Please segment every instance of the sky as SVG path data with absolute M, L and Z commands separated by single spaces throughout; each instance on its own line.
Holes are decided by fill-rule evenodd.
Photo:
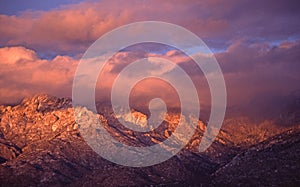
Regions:
M 83 0 L 63 0 L 65 1 L 57 0 L 47 1 L 31 0 L 25 1 L 17 0 L 13 2 L 12 2 L 9 0 L 2 0 L 0 1 L 1 3 L 0 11 L 2 14 L 11 15 L 16 15 L 20 14 L 25 11 L 31 10 L 32 11 L 45 11 L 53 9 L 58 8 L 64 5 L 72 4 L 81 2 Z
M 282 0 L 250 1 L 230 0 L 225 2 L 220 0 L 160 1 L 152 0 L 134 1 L 90 1 L 68 0 L 63 2 L 58 0 L 48 1 L 31 0 L 27 1 L 19 1 L 0 0 L 0 103 L 5 104 L 17 103 L 23 98 L 39 93 L 46 93 L 61 97 L 70 97 L 72 92 L 72 83 L 75 71 L 81 57 L 91 44 L 105 33 L 120 26 L 138 21 L 163 21 L 179 25 L 193 32 L 204 41 L 214 54 L 222 69 L 226 84 L 229 107 L 259 103 L 267 98 L 276 98 L 276 100 L 269 99 L 271 103 L 275 103 L 280 98 L 288 98 L 292 95 L 299 95 L 300 89 L 299 63 L 300 55 L 300 3 L 296 0 Z M 114 77 L 118 71 L 111 71 L 122 67 L 135 59 L 142 57 L 154 56 L 165 57 L 183 66 L 188 71 L 193 69 L 192 62 L 181 53 L 175 50 L 155 45 L 142 45 L 130 50 L 120 51 L 113 60 L 106 75 L 107 82 L 111 82 L 110 76 Z M 198 88 L 205 106 L 209 101 L 209 90 L 205 88 Z M 202 85 L 206 84 L 203 76 L 198 72 L 190 75 Z M 103 90 L 98 92 L 101 98 L 106 98 L 105 94 L 101 94 Z M 141 89 L 141 93 L 148 92 L 146 88 Z

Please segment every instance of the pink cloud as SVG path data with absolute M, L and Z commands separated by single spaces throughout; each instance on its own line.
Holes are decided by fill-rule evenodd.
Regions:
M 3 47 L 5 48 L 0 48 L 0 63 L 3 64 L 9 64 L 24 63 L 33 61 L 37 60 L 38 57 L 37 57 L 35 52 L 31 50 L 27 49 L 23 47 Z
M 103 34 L 119 26 L 137 21 L 153 20 L 171 22 L 185 27 L 196 33 L 202 38 L 209 37 L 215 37 L 231 35 L 232 33 L 230 22 L 220 16 L 215 18 L 207 15 L 207 9 L 214 9 L 223 13 L 228 12 L 217 7 L 221 5 L 205 2 L 192 1 L 188 3 L 179 1 L 132 1 L 129 3 L 126 1 L 101 1 L 99 2 L 84 2 L 79 4 L 64 6 L 60 8 L 44 12 L 42 11 L 35 12 L 27 11 L 17 16 L 12 16 L 0 15 L 0 33 L 1 37 L 0 42 L 4 45 L 25 45 L 40 51 L 46 52 L 49 50 L 56 52 L 64 53 L 68 52 L 73 53 L 85 51 L 88 46 Z
M 47 93 L 59 96 L 69 96 L 71 91 L 71 85 L 75 69 L 78 62 L 70 57 L 64 56 L 58 56 L 51 60 L 40 59 L 34 51 L 21 47 L 7 47 L 3 48 L 0 48 L 0 74 L 1 78 L 0 85 L 0 103 L 14 103 L 24 97 L 39 93 Z
M 227 87 L 228 101 L 228 106 L 244 105 L 248 105 L 253 98 L 269 93 L 280 95 L 287 95 L 295 90 L 299 89 L 299 57 L 300 42 L 284 42 L 275 47 L 270 46 L 265 43 L 257 43 L 251 46 L 247 45 L 241 41 L 238 41 L 229 47 L 226 51 L 216 54 L 217 59 L 223 71 Z M 78 64 L 78 60 L 68 56 L 57 56 L 50 60 L 39 58 L 35 51 L 22 47 L 5 47 L 0 49 L 0 103 L 15 103 L 24 97 L 39 93 L 47 93 L 62 97 L 71 97 L 73 76 Z M 201 71 L 196 70 L 195 66 L 188 57 L 182 53 L 175 50 L 169 50 L 164 54 L 146 53 L 148 52 L 125 51 L 117 53 L 107 64 L 100 77 L 106 81 L 100 81 L 102 85 L 97 85 L 97 90 L 96 94 L 98 100 L 110 99 L 110 89 L 113 82 L 116 77 L 125 66 L 138 59 L 148 57 L 158 57 L 165 58 L 182 67 L 190 75 L 192 79 L 197 85 L 201 107 L 210 105 L 210 92 L 205 78 Z M 145 102 L 144 98 L 149 98 L 158 94 L 174 107 L 177 97 L 176 94 L 169 95 L 173 89 L 165 84 L 155 80 L 149 80 L 136 86 L 132 94 L 136 100 Z
M 253 98 L 259 98 L 263 100 L 270 95 L 287 95 L 299 89 L 300 29 L 298 1 L 273 1 L 269 0 L 261 2 L 230 0 L 225 3 L 219 0 L 213 1 L 208 0 L 202 1 L 182 1 L 178 0 L 166 1 L 151 0 L 147 1 L 113 1 L 103 0 L 98 2 L 90 1 L 64 6 L 48 11 L 26 11 L 13 16 L 0 15 L 0 77 L 0 103 L 14 103 L 25 97 L 38 93 L 46 93 L 62 97 L 71 96 L 74 73 L 78 63 L 78 59 L 94 41 L 107 32 L 119 26 L 137 21 L 155 20 L 168 22 L 180 25 L 195 33 L 206 42 L 210 48 L 216 51 L 222 51 L 215 54 L 225 76 L 228 96 L 228 106 L 244 105 L 251 106 Z M 181 66 L 191 77 L 196 84 L 202 106 L 210 104 L 210 94 L 206 79 L 203 74 L 188 57 L 176 50 L 153 45 L 148 51 L 144 51 L 144 46 L 132 50 L 119 52 L 109 61 L 102 75 L 105 79 L 101 85 L 97 85 L 97 95 L 98 99 L 110 99 L 109 90 L 118 73 L 128 64 L 138 59 L 148 57 L 160 57 L 165 58 Z M 173 93 L 172 97 L 166 93 L 173 90 L 161 82 L 148 80 L 147 85 L 155 85 L 146 87 L 141 83 L 135 88 L 134 95 L 138 101 L 142 101 L 144 96 L 159 93 L 170 103 L 177 98 Z M 55 56 L 50 59 L 45 59 L 38 56 Z M 161 51 L 166 51 L 163 55 Z

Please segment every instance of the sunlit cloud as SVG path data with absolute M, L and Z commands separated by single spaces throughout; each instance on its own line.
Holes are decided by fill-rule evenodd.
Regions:
M 242 2 L 233 0 L 226 3 L 215 1 L 191 1 L 187 2 L 177 1 L 132 1 L 129 3 L 126 1 L 109 1 L 105 0 L 97 2 L 89 1 L 71 5 L 66 5 L 59 8 L 47 11 L 26 11 L 17 15 L 8 16 L 6 15 L 0 15 L 0 33 L 1 37 L 0 41 L 1 45 L 25 45 L 39 52 L 47 53 L 72 54 L 82 53 L 98 38 L 107 32 L 119 26 L 137 21 L 153 20 L 169 22 L 182 26 L 192 31 L 205 40 L 212 49 L 225 49 L 236 40 L 243 39 L 249 43 L 261 41 L 271 42 L 274 40 L 285 40 L 289 38 L 298 38 L 300 29 L 298 19 L 299 13 L 293 4 L 298 2 L 282 2 L 264 1 L 265 6 L 260 3 L 254 3 L 251 1 Z M 279 14 L 274 14 L 275 10 Z
M 0 103 L 15 103 L 25 97 L 40 93 L 46 93 L 62 97 L 71 97 L 73 80 L 76 69 L 83 54 L 93 42 L 111 30 L 123 25 L 138 21 L 164 21 L 180 25 L 191 31 L 200 37 L 213 52 L 223 71 L 226 83 L 228 98 L 228 107 L 243 105 L 250 106 L 253 99 L 267 97 L 265 95 L 282 96 L 299 91 L 300 27 L 298 1 L 269 1 L 260 2 L 231 0 L 225 3 L 221 1 L 155 1 L 111 1 L 105 0 L 100 2 L 90 1 L 66 5 L 48 10 L 27 10 L 16 15 L 10 15 L 0 14 Z M 166 74 L 172 72 L 176 66 L 180 66 L 188 73 L 195 84 L 199 95 L 200 105 L 205 106 L 210 104 L 210 92 L 206 78 L 191 58 L 175 48 L 151 44 L 146 50 L 143 45 L 120 51 L 113 56 L 106 64 L 98 79 L 96 86 L 96 100 L 103 100 L 111 99 L 109 93 L 111 86 L 118 75 L 125 67 L 137 60 L 150 57 L 163 58 L 175 64 L 170 66 L 161 66 L 159 71 L 155 70 L 155 74 Z M 164 90 L 163 96 L 170 103 L 178 97 L 168 95 L 173 90 L 167 84 L 154 80 L 147 80 L 143 84 L 152 85 L 147 87 L 140 83 L 134 88 L 133 94 L 142 101 L 145 96 L 153 93 L 160 93 Z M 207 55 L 198 53 L 197 46 L 189 49 L 205 61 Z

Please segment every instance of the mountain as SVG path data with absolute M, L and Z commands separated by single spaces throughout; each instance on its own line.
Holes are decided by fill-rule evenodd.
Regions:
M 186 146 L 179 153 L 163 163 L 147 167 L 137 168 L 121 166 L 110 162 L 102 158 L 89 147 L 79 132 L 79 126 L 74 119 L 74 110 L 71 105 L 71 99 L 53 97 L 48 95 L 38 95 L 33 97 L 24 99 L 18 106 L 0 106 L 0 186 L 89 186 L 94 185 L 107 186 L 176 185 L 180 186 L 185 185 L 197 186 L 202 185 L 261 185 L 265 186 L 272 185 L 299 185 L 300 153 L 300 132 L 298 126 L 289 127 L 289 129 L 272 125 L 272 122 L 266 122 L 257 126 L 249 124 L 246 118 L 227 119 L 224 125 L 215 141 L 208 150 L 200 154 L 197 149 L 206 126 L 200 120 L 195 134 Z M 81 112 L 86 112 L 89 116 L 86 120 L 97 118 L 102 121 L 107 131 L 123 143 L 136 146 L 148 146 L 167 139 L 176 127 L 179 120 L 179 115 L 175 113 L 168 114 L 165 120 L 160 126 L 160 131 L 154 131 L 143 133 L 133 132 L 121 126 L 107 105 L 98 107 L 99 114 L 95 114 L 82 107 L 76 108 Z M 134 115 L 141 121 L 146 116 L 142 113 L 134 110 Z M 133 123 L 138 123 L 126 115 L 124 119 Z

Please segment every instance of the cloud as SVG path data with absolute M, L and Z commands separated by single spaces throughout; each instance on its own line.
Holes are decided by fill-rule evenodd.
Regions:
M 249 45 L 243 40 L 239 40 L 228 47 L 225 51 L 215 54 L 223 72 L 226 83 L 228 99 L 228 108 L 233 107 L 245 107 L 247 112 L 254 108 L 257 114 L 257 108 L 262 106 L 263 101 L 268 101 L 267 106 L 275 106 L 279 108 L 278 111 L 282 111 L 280 107 L 286 105 L 286 99 L 290 103 L 294 103 L 289 99 L 291 94 L 299 93 L 299 88 L 300 76 L 299 78 L 300 41 L 285 41 L 274 46 L 264 42 Z M 58 55 L 52 59 L 41 59 L 35 51 L 21 46 L 7 47 L 0 48 L 0 104 L 6 103 L 9 104 L 16 103 L 25 97 L 40 93 L 46 93 L 61 97 L 71 97 L 72 93 L 72 85 L 74 76 L 79 60 L 68 56 L 62 56 Z M 141 58 L 149 57 L 164 58 L 183 68 L 191 78 L 195 85 L 199 95 L 201 109 L 207 109 L 210 104 L 210 91 L 204 75 L 191 59 L 178 50 L 170 49 L 163 53 L 151 53 L 144 47 L 144 51 L 126 50 L 117 53 L 109 60 L 104 69 L 97 82 L 96 97 L 97 100 L 106 101 L 110 99 L 110 93 L 113 82 L 119 73 L 129 64 Z M 154 79 L 148 79 L 138 83 L 132 91 L 131 103 L 136 107 L 141 107 L 155 97 L 160 97 L 171 107 L 179 106 L 178 96 L 172 86 L 162 81 Z M 159 71 L 163 74 L 167 74 L 173 70 L 174 66 L 161 66 L 166 69 Z M 173 76 L 174 80 L 180 82 L 180 76 Z M 125 79 L 123 86 L 128 86 Z M 296 94 L 295 98 L 299 98 L 300 96 Z M 189 92 L 189 88 L 183 91 Z M 160 63 L 155 62 L 158 67 Z M 238 112 L 242 112 L 239 108 Z
M 275 47 L 269 45 L 265 43 L 260 43 L 250 46 L 240 42 L 235 43 L 224 52 L 216 54 L 216 56 L 224 72 L 230 104 L 233 105 L 241 105 L 243 102 L 246 106 L 254 98 L 263 95 L 276 95 L 280 96 L 284 95 L 288 95 L 299 88 L 299 84 L 300 79 L 298 71 L 300 67 L 299 62 L 300 54 L 296 51 L 300 51 L 300 41 L 293 42 L 284 42 Z
M 180 25 L 195 33 L 213 50 L 224 74 L 227 88 L 228 100 L 228 107 L 238 107 L 243 105 L 248 109 L 252 107 L 257 112 L 262 102 L 268 100 L 268 106 L 277 107 L 277 104 L 285 103 L 286 98 L 290 98 L 290 93 L 295 93 L 299 99 L 300 24 L 298 20 L 300 16 L 298 0 L 278 1 L 269 0 L 261 2 L 230 0 L 225 3 L 221 0 L 187 1 L 173 0 L 161 1 L 155 0 L 143 1 L 137 0 L 129 1 L 116 1 L 102 0 L 100 1 L 89 1 L 62 6 L 48 11 L 36 11 L 28 10 L 15 15 L 0 15 L 0 103 L 15 103 L 24 97 L 39 93 L 46 93 L 61 97 L 71 97 L 73 77 L 81 56 L 93 42 L 107 32 L 119 26 L 137 21 L 164 21 Z M 97 82 L 96 100 L 109 100 L 111 86 L 119 73 L 132 62 L 145 57 L 160 57 L 171 61 L 183 68 L 191 78 L 196 86 L 202 108 L 210 105 L 210 91 L 204 75 L 191 58 L 171 47 L 153 44 L 134 45 L 117 53 L 106 65 Z M 169 105 L 178 106 L 178 98 L 173 88 L 159 80 L 149 79 L 135 86 L 132 95 L 137 104 L 144 105 L 153 96 L 161 96 Z M 172 71 L 174 66 L 164 66 L 160 73 L 164 74 Z M 180 82 L 180 75 L 173 78 Z
M 53 53 L 75 55 L 73 54 L 83 53 L 94 41 L 105 33 L 119 26 L 137 21 L 153 20 L 171 22 L 185 27 L 198 35 L 208 43 L 211 48 L 223 49 L 240 39 L 244 39 L 250 43 L 261 41 L 265 41 L 270 42 L 276 40 L 281 41 L 290 38 L 299 38 L 300 29 L 298 5 L 298 1 L 269 1 L 259 2 L 231 0 L 225 3 L 221 1 L 198 1 L 194 0 L 186 2 L 184 1 L 132 1 L 129 3 L 126 1 L 111 1 L 105 0 L 100 2 L 89 1 L 71 5 L 66 5 L 59 8 L 48 11 L 26 11 L 17 15 L 8 16 L 6 15 L 0 15 L 0 45 L 5 46 L 10 45 L 24 45 L 40 53 Z
M 31 50 L 27 49 L 23 47 L 12 47 L 14 48 L 8 47 L 3 47 L 5 48 L 0 48 L 0 63 L 3 64 L 11 64 L 24 63 L 33 61 L 37 60 L 38 57 L 37 57 L 35 52 Z
M 40 59 L 34 51 L 23 47 L 5 47 L 0 49 L 0 88 L 0 103 L 15 103 L 24 97 L 32 96 L 33 94 L 42 93 L 46 93 L 61 96 L 70 96 L 71 91 L 71 87 L 75 69 L 78 63 L 77 61 L 67 56 L 58 56 L 51 60 Z

